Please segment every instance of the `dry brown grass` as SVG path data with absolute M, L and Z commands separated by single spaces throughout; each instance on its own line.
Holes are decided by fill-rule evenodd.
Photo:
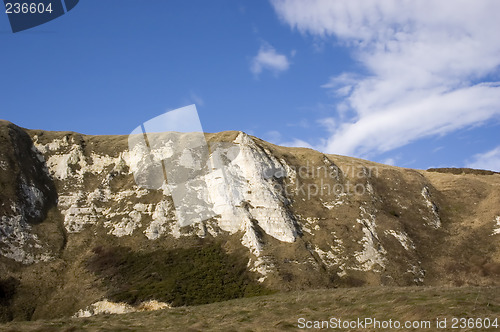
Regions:
M 454 288 L 410 287 L 393 288 L 388 287 L 336 289 L 286 292 L 273 295 L 234 300 L 197 306 L 181 307 L 150 312 L 144 312 L 120 315 L 101 315 L 88 318 L 68 318 L 48 321 L 44 320 L 28 322 L 13 322 L 0 326 L 0 331 L 163 331 L 267 331 L 298 330 L 298 319 L 302 317 L 308 320 L 328 320 L 333 317 L 348 320 L 367 317 L 375 318 L 379 320 L 397 320 L 402 321 L 429 320 L 434 324 L 436 318 L 483 318 L 500 319 L 500 287 L 481 288 L 477 287 Z

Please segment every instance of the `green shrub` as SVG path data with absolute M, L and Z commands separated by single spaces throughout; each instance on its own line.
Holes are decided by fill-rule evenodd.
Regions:
M 100 247 L 94 249 L 94 255 L 87 263 L 88 268 L 102 278 L 109 291 L 108 296 L 110 300 L 135 304 L 146 300 L 153 299 L 170 303 L 175 306 L 202 304 L 243 297 L 267 294 L 271 292 L 252 279 L 246 268 L 246 259 L 228 254 L 216 242 L 206 246 L 168 250 L 157 250 L 150 252 L 135 252 L 128 248 L 119 246 L 106 248 Z

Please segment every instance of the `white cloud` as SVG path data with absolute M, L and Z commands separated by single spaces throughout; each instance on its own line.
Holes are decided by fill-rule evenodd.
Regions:
M 274 144 L 280 144 L 278 143 L 282 140 L 282 136 L 280 132 L 275 130 L 273 130 L 265 133 L 264 136 L 266 140 L 267 141 Z
M 286 124 L 287 127 L 293 127 L 304 128 L 306 129 L 311 127 L 311 126 L 308 120 L 304 118 L 297 122 L 291 122 Z
M 445 1 L 428 0 L 408 1 L 395 0 L 373 1 L 356 0 L 342 1 L 316 0 L 271 0 L 278 16 L 292 28 L 316 38 L 335 41 L 352 50 L 354 58 L 362 64 L 369 74 L 363 77 L 349 72 L 332 77 L 323 87 L 333 92 L 337 98 L 343 98 L 343 102 L 338 105 L 339 119 L 325 143 L 318 148 L 327 152 L 361 156 L 367 156 L 391 150 L 426 136 L 446 134 L 455 130 L 473 125 L 477 125 L 500 115 L 500 82 L 483 82 L 487 76 L 498 77 L 500 65 L 500 40 L 494 31 L 500 31 L 500 21 L 497 16 L 500 11 L 500 0 L 468 0 Z
M 382 164 L 384 164 L 394 166 L 395 164 L 395 159 L 393 158 L 388 158 L 384 160 L 383 159 Z
M 258 53 L 252 60 L 250 69 L 253 74 L 258 75 L 265 69 L 272 71 L 276 75 L 289 69 L 290 63 L 288 59 L 285 55 L 277 53 L 275 49 L 270 45 L 266 43 L 261 46 Z
M 298 139 L 294 139 L 290 141 L 281 142 L 277 145 L 279 145 L 287 147 L 300 147 L 314 149 L 314 147 L 306 141 Z
M 289 147 L 298 147 L 313 148 L 310 144 L 302 140 L 298 139 L 294 139 L 290 141 L 285 141 L 282 136 L 280 132 L 273 130 L 266 133 L 265 132 L 264 138 L 269 142 L 277 145 Z
M 429 95 L 410 101 L 405 101 L 403 96 L 397 101 L 390 103 L 383 107 L 362 113 L 358 111 L 359 118 L 352 122 L 345 122 L 341 124 L 330 138 L 325 146 L 326 150 L 342 154 L 369 155 L 375 153 L 380 153 L 394 149 L 407 144 L 418 138 L 433 135 L 445 134 L 472 124 L 488 120 L 499 113 L 500 99 L 500 85 L 479 84 L 474 86 L 443 93 L 435 91 L 429 91 Z
M 188 99 L 192 102 L 196 104 L 198 106 L 204 106 L 204 101 L 200 96 L 195 93 L 191 91 Z
M 472 162 L 467 163 L 467 167 L 481 169 L 491 170 L 500 172 L 500 145 L 495 148 L 487 152 L 475 155 Z

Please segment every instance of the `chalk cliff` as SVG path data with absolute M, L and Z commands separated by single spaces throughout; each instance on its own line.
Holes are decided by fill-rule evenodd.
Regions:
M 189 197 L 190 224 L 178 222 L 180 205 L 171 191 L 181 189 L 166 182 L 153 190 L 137 184 L 133 172 L 144 166 L 144 154 L 136 149 L 129 149 L 127 136 L 89 136 L 71 132 L 55 132 L 22 129 L 6 121 L 0 121 L 0 289 L 5 295 L 0 304 L 0 319 L 50 317 L 73 314 L 109 297 L 109 282 L 118 280 L 113 276 L 100 274 L 88 266 L 100 248 L 125 247 L 133 252 L 150 253 L 202 246 L 207 243 L 215 243 L 244 263 L 251 278 L 267 289 L 282 290 L 324 287 L 341 287 L 371 285 L 429 285 L 498 284 L 500 269 L 500 174 L 481 174 L 470 169 L 457 174 L 399 168 L 348 157 L 324 154 L 310 149 L 276 146 L 241 132 L 225 132 L 205 135 L 209 148 L 206 160 L 200 160 L 187 148 L 179 150 L 174 139 L 165 138 L 164 146 L 149 152 L 157 161 L 166 160 L 181 151 L 176 166 L 186 174 L 203 169 L 192 182 L 182 187 L 184 197 Z M 141 300 L 166 300 L 161 297 Z

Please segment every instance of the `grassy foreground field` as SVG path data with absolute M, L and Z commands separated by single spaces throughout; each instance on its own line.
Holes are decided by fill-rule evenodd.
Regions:
M 416 330 L 436 331 L 436 318 L 441 321 L 447 317 L 447 328 L 438 331 L 498 331 L 500 328 L 460 328 L 460 320 L 455 329 L 451 329 L 453 318 L 467 318 L 496 320 L 500 325 L 500 287 L 470 287 L 454 288 L 408 287 L 394 288 L 378 287 L 371 288 L 328 289 L 292 292 L 233 300 L 217 303 L 119 315 L 101 315 L 88 318 L 67 318 L 47 321 L 11 322 L 0 326 L 0 331 L 37 331 L 41 332 L 58 331 L 264 331 L 299 330 L 299 319 L 303 317 L 302 326 L 308 321 L 327 321 L 334 317 L 343 320 L 354 320 L 368 318 L 376 319 L 381 323 L 390 319 L 403 323 L 407 321 L 430 321 L 431 328 L 400 328 L 401 331 Z M 354 331 L 380 331 L 388 329 L 371 325 L 366 325 L 359 328 L 335 329 Z

